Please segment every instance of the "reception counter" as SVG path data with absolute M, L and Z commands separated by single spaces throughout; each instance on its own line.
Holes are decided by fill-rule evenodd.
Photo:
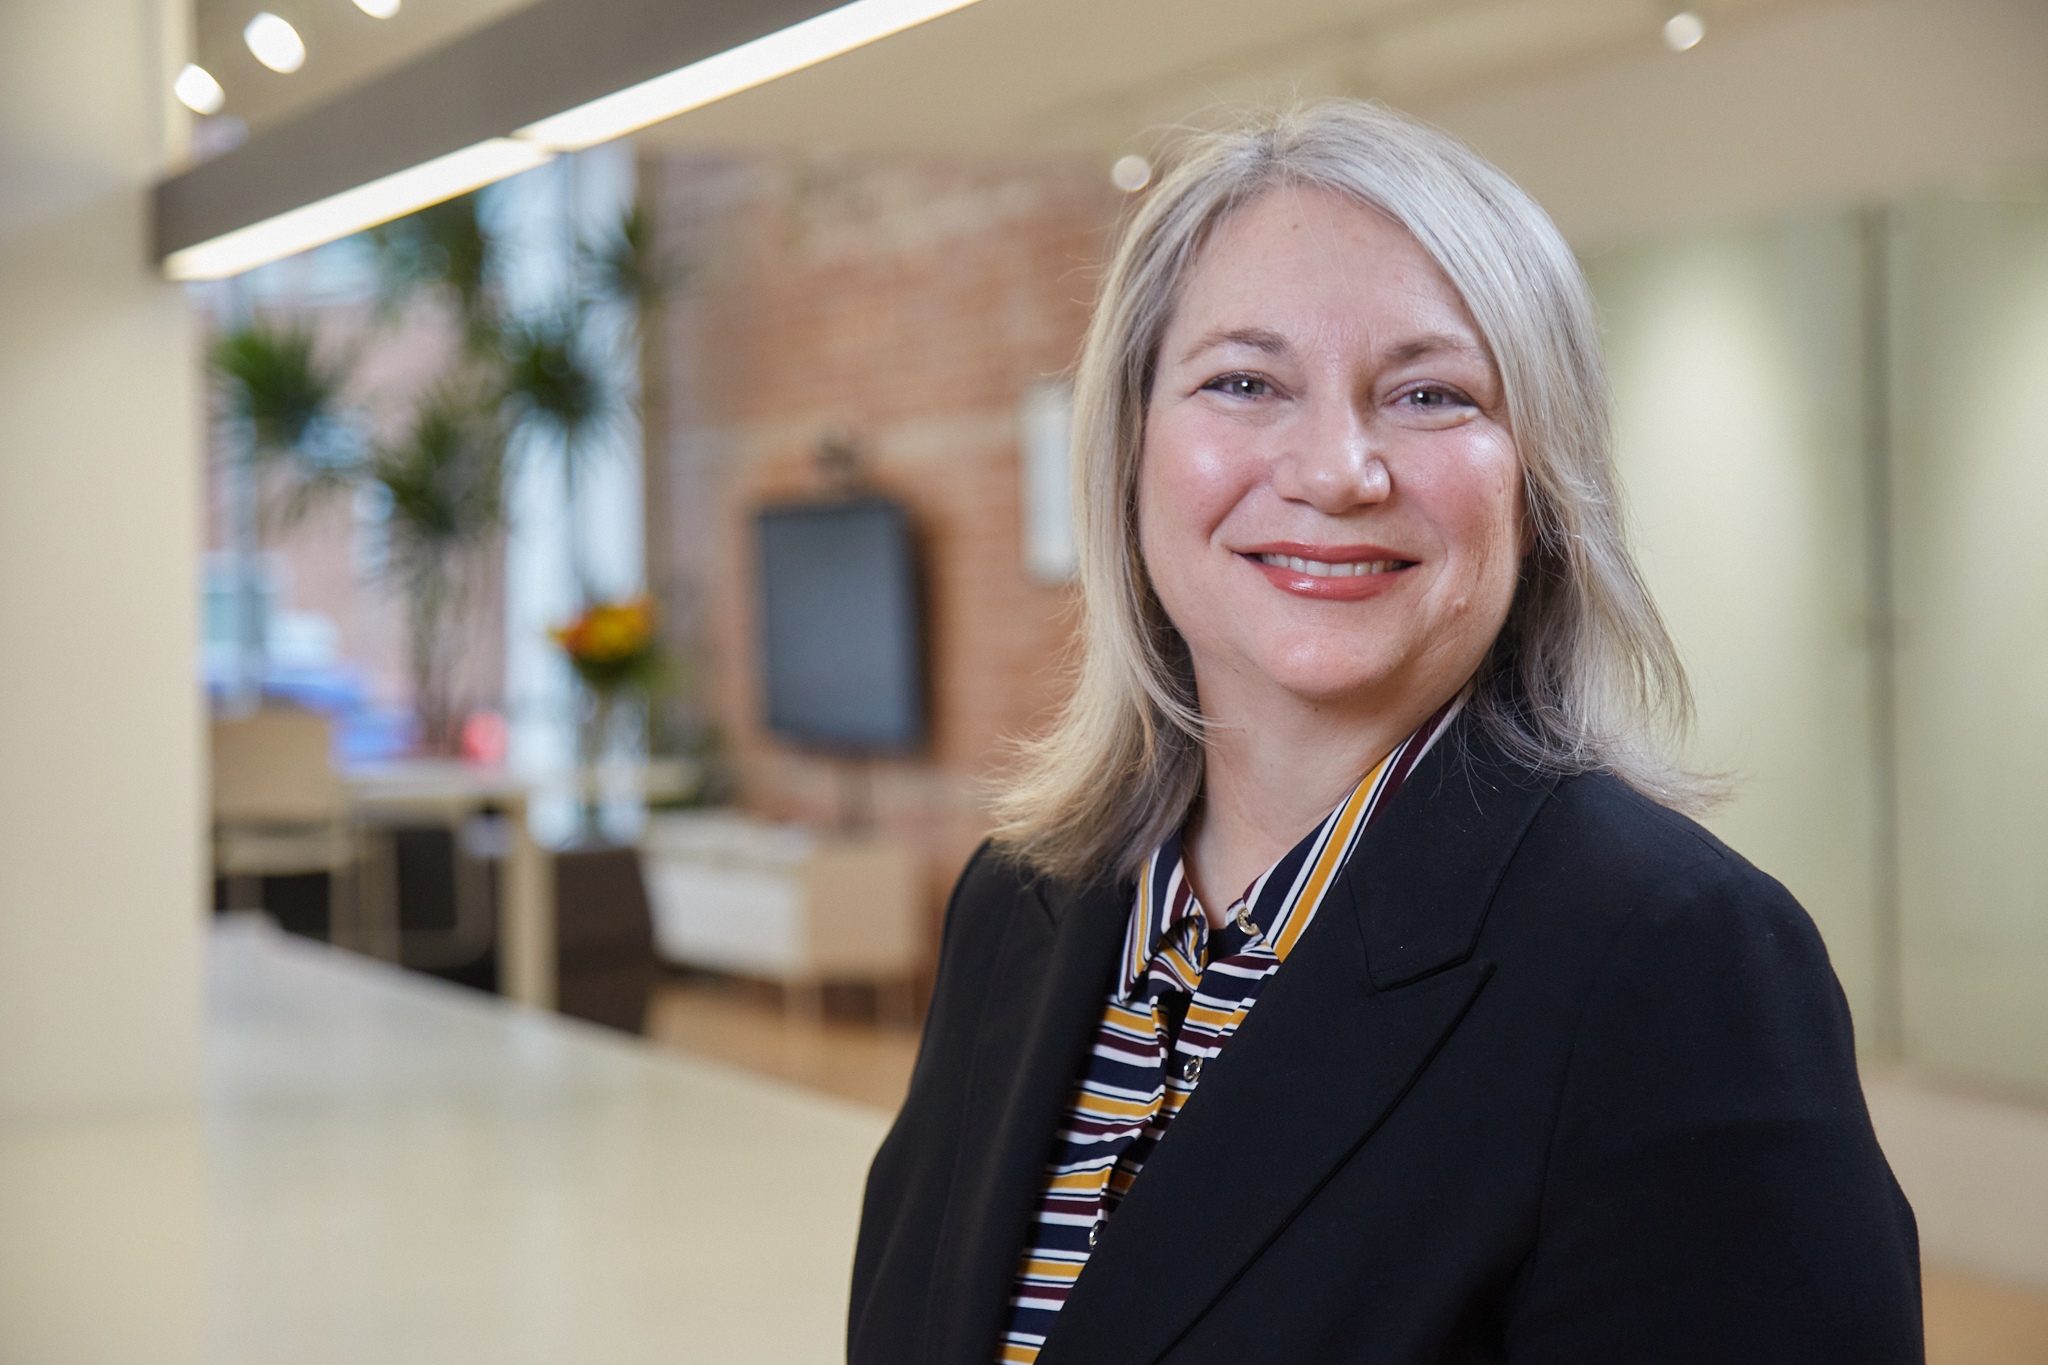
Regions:
M 0 1130 L 0 1360 L 206 1361 L 214 1365 L 564 1362 L 829 1362 L 841 1357 L 849 1265 L 863 1177 L 888 1116 L 414 975 L 248 922 L 217 929 L 211 948 L 207 1096 L 201 1114 Z

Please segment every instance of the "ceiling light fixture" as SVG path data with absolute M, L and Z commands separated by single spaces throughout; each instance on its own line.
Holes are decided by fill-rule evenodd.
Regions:
M 395 15 L 401 7 L 402 0 L 355 0 L 356 6 L 371 17 L 379 19 L 387 19 Z
M 164 260 L 164 274 L 175 281 L 225 278 L 312 248 L 538 166 L 552 159 L 553 153 L 529 141 L 493 138 L 173 253 Z
M 1703 20 L 1695 13 L 1687 11 L 1672 16 L 1663 26 L 1663 35 L 1666 45 L 1675 52 L 1686 51 L 1698 44 L 1704 36 L 1705 28 Z
M 304 63 L 306 51 L 303 41 L 291 24 L 274 13 L 264 11 L 255 15 L 243 29 L 244 43 L 260 62 L 271 70 L 285 74 L 296 72 Z
M 558 150 L 575 150 L 604 142 L 787 74 L 967 6 L 975 0 L 858 0 L 652 79 L 518 129 L 516 135 Z
M 1147 158 L 1134 154 L 1120 157 L 1111 167 L 1110 178 L 1117 188 L 1127 193 L 1134 193 L 1144 188 L 1151 180 L 1153 169 Z
M 532 123 L 508 137 L 497 137 L 166 253 L 161 267 L 168 278 L 180 280 L 221 279 L 323 244 L 543 164 L 558 152 L 591 146 L 800 69 L 974 3 L 970 0 L 857 0 L 639 84 Z M 304 59 L 303 43 L 285 20 L 266 12 L 253 19 L 244 31 L 251 50 L 275 70 L 292 70 Z M 264 54 L 283 57 L 287 41 L 298 58 L 286 65 Z M 370 0 L 396 10 L 395 0 Z
M 217 80 L 202 67 L 188 62 L 180 71 L 173 84 L 173 92 L 178 100 L 189 109 L 201 115 L 215 115 L 224 105 L 226 95 Z

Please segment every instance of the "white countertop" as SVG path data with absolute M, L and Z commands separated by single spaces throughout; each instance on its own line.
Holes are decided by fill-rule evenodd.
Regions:
M 881 1113 L 469 992 L 249 924 L 217 930 L 210 960 L 209 1081 L 200 1116 L 0 1130 L 0 1361 L 205 1361 L 217 1365 L 375 1365 L 828 1362 L 840 1359 L 852 1244 L 866 1166 L 888 1123 Z

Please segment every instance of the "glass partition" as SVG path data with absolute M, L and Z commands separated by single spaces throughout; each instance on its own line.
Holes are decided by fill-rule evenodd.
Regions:
M 1926 196 L 1899 206 L 1891 215 L 1890 321 L 1898 620 L 1900 874 L 1905 1052 L 1914 1062 L 2048 1095 L 2048 677 L 2048 202 L 2048 177 Z
M 2048 690 L 2048 177 L 2033 175 L 1933 193 L 1885 208 L 1812 214 L 1630 244 L 1590 255 L 1586 266 L 1603 314 L 1617 403 L 1618 454 L 1644 570 L 1692 671 L 1700 713 L 1694 760 L 1735 778 L 1734 795 L 1706 823 L 1793 890 L 1821 926 L 1868 1050 L 2023 1095 L 2048 1095 Z
M 1873 758 L 1867 578 L 1866 413 L 1861 216 L 1839 211 L 1641 242 L 1595 254 L 1585 262 L 1602 314 L 1616 401 L 1618 458 L 1640 562 L 1686 661 L 1696 693 L 1698 726 L 1690 757 L 1702 768 L 1729 775 L 1734 793 L 1705 823 L 1790 888 L 1819 923 L 1868 1047 L 1876 1039 L 1881 980 L 1874 859 L 1879 781 Z

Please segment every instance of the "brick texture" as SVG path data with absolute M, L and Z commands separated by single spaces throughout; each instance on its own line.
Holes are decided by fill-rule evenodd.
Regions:
M 1005 741 L 1041 725 L 1058 698 L 1074 630 L 1070 589 L 1035 584 L 1024 572 L 1016 412 L 1024 389 L 1066 372 L 1077 353 L 1100 267 L 1123 202 L 1094 161 L 997 165 L 903 158 L 788 162 L 675 155 L 642 161 L 642 175 L 667 249 L 688 266 L 687 285 L 663 312 L 650 412 L 650 576 L 667 605 L 672 644 L 695 662 L 693 705 L 721 729 L 741 804 L 769 816 L 834 823 L 849 765 L 787 746 L 765 731 L 758 664 L 752 515 L 764 502 L 822 491 L 815 451 L 828 434 L 845 434 L 860 449 L 866 481 L 910 507 L 920 542 L 927 605 L 930 745 L 917 757 L 874 760 L 869 773 L 876 824 L 922 850 L 930 870 L 934 932 L 944 893 L 986 828 L 983 793 L 1004 760 Z

